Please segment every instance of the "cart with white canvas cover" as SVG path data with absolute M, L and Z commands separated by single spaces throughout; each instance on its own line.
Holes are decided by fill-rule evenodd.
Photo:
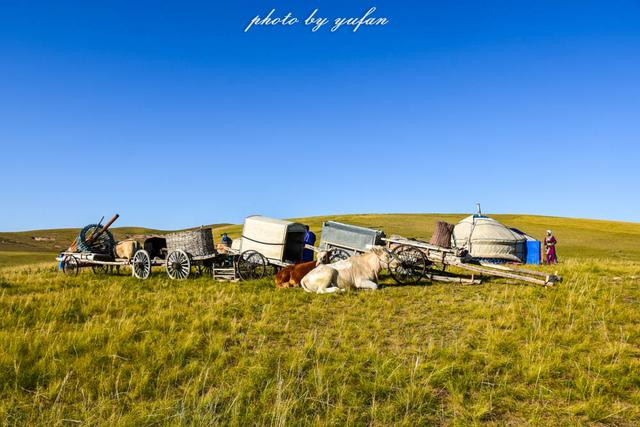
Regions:
M 305 226 L 299 223 L 257 215 L 245 218 L 241 239 L 234 241 L 231 252 L 237 254 L 236 271 L 239 278 L 244 280 L 259 279 L 269 274 L 272 270 L 289 265 L 302 262 L 305 245 L 304 239 L 306 232 Z

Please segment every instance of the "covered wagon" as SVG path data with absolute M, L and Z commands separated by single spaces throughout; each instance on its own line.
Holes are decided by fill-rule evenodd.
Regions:
M 300 223 L 262 216 L 256 215 L 245 218 L 241 238 L 234 242 L 233 249 L 240 253 L 237 262 L 237 272 L 241 279 L 257 279 L 263 277 L 269 273 L 269 267 L 280 267 L 301 262 L 303 258 L 303 252 L 305 248 L 305 241 L 306 227 Z

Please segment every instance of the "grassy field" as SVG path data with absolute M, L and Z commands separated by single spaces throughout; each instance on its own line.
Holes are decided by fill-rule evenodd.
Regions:
M 17 266 L 42 263 L 47 263 L 51 264 L 52 260 L 56 257 L 57 253 L 53 252 L 36 252 L 14 251 L 0 251 L 0 267 Z
M 211 424 L 422 425 L 429 424 L 640 425 L 640 224 L 513 215 L 495 217 L 539 237 L 547 227 L 555 230 L 562 263 L 554 269 L 565 277 L 564 283 L 554 288 L 527 286 L 499 280 L 475 286 L 430 284 L 406 287 L 388 286 L 379 291 L 314 296 L 298 290 L 275 290 L 269 280 L 245 283 L 218 283 L 202 278 L 172 283 L 161 271 L 145 282 L 126 276 L 96 276 L 89 272 L 70 278 L 57 273 L 52 262 L 44 263 L 34 255 L 0 253 L 0 418 L 6 424 L 48 425 L 97 424 L 143 425 L 156 424 Z M 384 227 L 386 233 L 428 238 L 435 218 L 458 220 L 462 215 L 360 215 L 333 217 L 357 224 Z M 305 219 L 317 231 L 324 217 Z M 238 235 L 238 225 L 216 228 Z

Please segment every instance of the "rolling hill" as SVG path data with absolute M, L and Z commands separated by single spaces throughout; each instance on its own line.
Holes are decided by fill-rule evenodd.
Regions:
M 525 231 L 535 237 L 542 239 L 547 229 L 552 229 L 559 241 L 558 248 L 560 257 L 604 257 L 625 260 L 640 260 L 640 223 L 525 215 L 493 215 L 491 216 L 508 225 Z M 319 235 L 323 222 L 327 220 L 340 221 L 363 226 L 383 229 L 389 235 L 394 234 L 425 239 L 429 239 L 437 219 L 455 223 L 467 215 L 461 214 L 355 214 L 297 218 L 293 219 L 307 224 Z M 0 264 L 7 263 L 16 264 L 17 260 L 41 260 L 43 256 L 37 254 L 44 252 L 49 254 L 59 252 L 68 246 L 78 232 L 78 229 L 51 229 L 17 232 L 0 232 Z M 116 227 L 112 230 L 116 239 L 121 239 L 146 235 L 163 234 L 170 231 L 135 227 Z M 233 238 L 240 236 L 242 225 L 211 224 L 218 240 L 222 232 L 227 232 Z M 20 257 L 16 254 L 11 252 L 20 252 Z

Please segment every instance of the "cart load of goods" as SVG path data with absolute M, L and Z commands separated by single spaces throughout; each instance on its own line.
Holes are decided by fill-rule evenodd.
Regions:
M 149 277 L 152 265 L 158 264 L 154 257 L 162 257 L 162 243 L 165 239 L 156 237 L 145 240 L 143 250 L 138 242 L 132 239 L 116 242 L 109 228 L 120 217 L 117 213 L 103 227 L 101 219 L 98 223 L 88 225 L 82 228 L 70 247 L 56 258 L 62 271 L 69 275 L 77 275 L 80 269 L 84 267 L 90 267 L 95 274 L 119 271 L 120 267 L 130 267 L 134 277 L 145 279 Z
M 172 233 L 165 235 L 167 248 L 167 254 L 165 266 L 167 274 L 170 278 L 180 280 L 185 279 L 190 276 L 192 266 L 196 269 L 197 273 L 211 275 L 214 267 L 214 260 L 218 255 L 214 246 L 213 233 L 212 229 L 202 227 L 198 229 Z

